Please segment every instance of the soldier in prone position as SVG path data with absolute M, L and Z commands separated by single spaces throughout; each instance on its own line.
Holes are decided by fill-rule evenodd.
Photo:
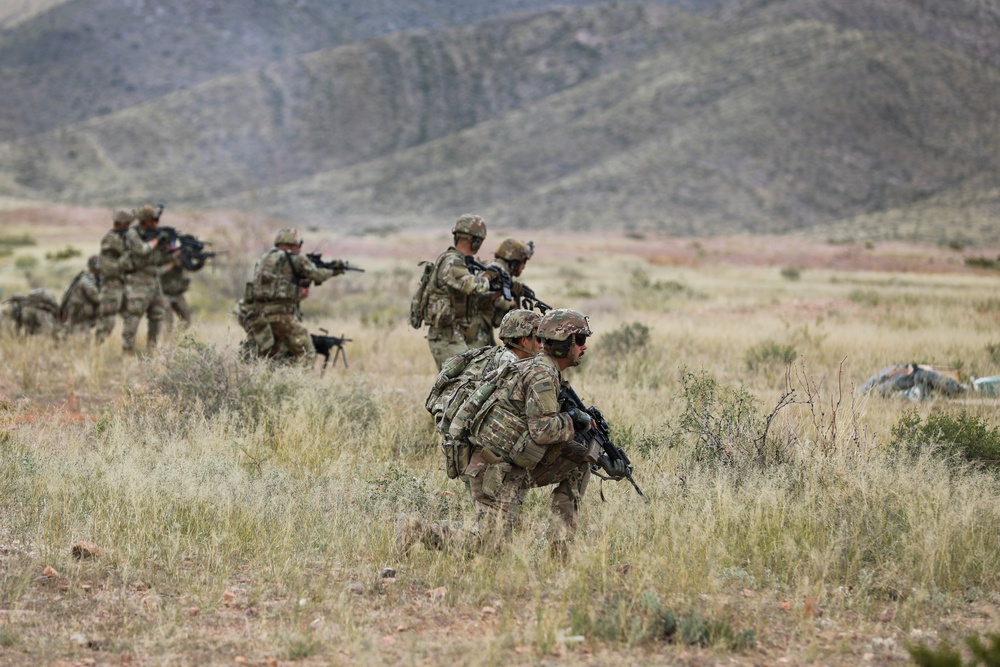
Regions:
M 316 354 L 309 332 L 301 323 L 300 301 L 307 296 L 311 284 L 320 284 L 332 277 L 343 273 L 345 268 L 318 268 L 300 252 L 304 241 L 296 228 L 284 228 L 276 234 L 273 247 L 264 253 L 256 263 L 251 281 L 246 284 L 244 298 L 237 303 L 236 314 L 247 335 L 242 347 L 244 355 L 290 362 L 298 362 L 310 368 L 313 364 Z

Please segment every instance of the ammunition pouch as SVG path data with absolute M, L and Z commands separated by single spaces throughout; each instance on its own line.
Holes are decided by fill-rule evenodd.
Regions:
M 470 444 L 463 442 L 456 442 L 447 437 L 442 443 L 444 453 L 446 473 L 449 479 L 454 479 L 460 476 L 464 472 L 470 461 L 472 448 Z
M 482 480 L 482 493 L 486 496 L 494 500 L 499 499 L 505 480 L 514 467 L 508 462 L 500 462 L 494 464 L 488 465 L 485 469 Z

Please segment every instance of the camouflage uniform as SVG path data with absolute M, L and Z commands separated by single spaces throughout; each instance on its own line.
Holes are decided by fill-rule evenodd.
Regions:
M 88 270 L 79 273 L 65 293 L 60 309 L 60 314 L 68 330 L 72 332 L 82 332 L 94 327 L 98 320 L 100 305 L 100 278 L 95 274 L 99 266 L 99 259 L 96 255 L 88 259 Z
M 125 274 L 125 312 L 122 336 L 122 347 L 125 352 L 134 352 L 135 340 L 141 318 L 145 315 L 147 319 L 147 332 L 148 348 L 153 351 L 156 347 L 161 324 L 164 317 L 165 305 L 159 279 L 160 268 L 170 261 L 170 255 L 143 239 L 140 227 L 131 227 L 124 236 L 125 247 L 131 262 L 132 271 Z M 138 210 L 136 218 L 141 222 L 156 219 L 154 206 L 147 206 Z
M 30 291 L 21 303 L 20 312 L 17 321 L 18 329 L 29 335 L 54 335 L 58 334 L 57 317 L 59 305 L 54 296 L 49 290 L 37 288 Z
M 499 334 L 503 344 L 498 346 L 477 348 L 455 356 L 445 362 L 425 402 L 425 407 L 433 416 L 437 427 L 443 438 L 442 446 L 445 454 L 446 471 L 450 479 L 461 476 L 468 486 L 467 478 L 462 474 L 469 462 L 474 447 L 466 440 L 455 441 L 450 435 L 449 431 L 451 423 L 463 403 L 478 387 L 485 377 L 507 364 L 518 360 L 519 356 L 514 350 L 520 351 L 522 356 L 535 354 L 536 347 L 527 348 L 521 347 L 520 341 L 525 338 L 534 339 L 540 318 L 539 314 L 526 310 L 512 310 L 504 317 L 501 323 Z
M 559 390 L 565 384 L 556 358 L 547 346 L 543 352 L 508 365 L 487 381 L 466 403 L 450 427 L 450 434 L 458 439 L 464 431 L 476 448 L 464 473 L 469 479 L 482 537 L 487 543 L 500 544 L 515 524 L 528 490 L 533 487 L 555 485 L 551 497 L 553 545 L 563 544 L 575 534 L 580 501 L 586 490 L 590 475 L 590 464 L 597 461 L 598 446 L 592 438 L 578 436 L 573 417 L 560 409 Z M 591 335 L 585 317 L 573 310 L 550 310 L 538 325 L 538 336 Z M 467 410 L 471 406 L 476 408 L 474 416 Z
M 275 236 L 275 247 L 264 253 L 257 261 L 251 282 L 246 283 L 245 296 L 237 304 L 236 311 L 240 324 L 248 334 L 243 349 L 246 354 L 285 361 L 298 360 L 309 367 L 315 361 L 315 351 L 309 332 L 301 323 L 300 303 L 305 289 L 312 283 L 318 284 L 345 271 L 317 267 L 305 256 L 277 247 L 282 245 L 301 246 L 302 241 L 296 229 L 283 229 Z
M 186 300 L 185 293 L 189 289 L 191 281 L 185 274 L 185 270 L 179 261 L 172 261 L 160 275 L 161 286 L 166 304 L 165 314 L 166 326 L 168 330 L 172 328 L 173 322 L 173 313 L 176 313 L 185 326 L 190 326 L 192 319 L 192 311 Z
M 470 296 L 484 293 L 489 290 L 489 281 L 485 276 L 472 274 L 465 263 L 465 254 L 453 245 L 436 259 L 434 272 L 428 285 L 429 292 L 426 319 L 429 326 L 427 337 L 430 349 L 439 370 L 447 359 L 468 349 L 467 336 L 469 336 L 471 323 L 469 304 Z M 463 215 L 455 224 L 452 234 L 484 238 L 486 233 L 485 223 L 479 216 Z
M 493 332 L 500 324 L 506 314 L 514 307 L 514 303 L 503 298 L 502 293 L 498 298 L 494 292 L 474 297 L 472 304 L 472 325 L 468 331 L 467 342 L 470 347 L 478 347 L 495 344 Z M 533 253 L 533 247 L 515 239 L 508 238 L 503 241 L 496 251 L 493 264 L 512 277 L 512 296 L 520 294 L 520 282 L 516 277 Z
M 99 259 L 99 269 L 101 277 L 99 317 L 95 332 L 95 340 L 99 343 L 109 336 L 114 327 L 116 316 L 124 311 L 125 288 L 124 275 L 126 271 L 131 269 L 131 263 L 126 251 L 124 238 L 129 227 L 116 228 L 130 223 L 135 217 L 130 211 L 117 210 L 113 219 L 116 227 L 108 231 L 101 240 Z

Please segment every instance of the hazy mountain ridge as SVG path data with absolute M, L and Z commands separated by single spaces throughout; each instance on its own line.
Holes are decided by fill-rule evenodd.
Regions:
M 994 131 L 976 138 L 954 136 L 951 126 L 938 127 L 939 118 L 961 113 L 996 119 L 1000 72 L 966 58 L 907 39 L 882 40 L 817 24 L 801 23 L 783 27 L 748 27 L 742 39 L 707 45 L 695 44 L 549 97 L 509 116 L 371 163 L 319 176 L 269 195 L 310 219 L 405 211 L 432 216 L 450 210 L 481 209 L 509 224 L 600 228 L 608 225 L 692 233 L 747 231 L 783 231 L 918 200 L 984 172 L 997 173 L 998 122 L 984 122 Z M 593 108 L 592 99 L 616 100 L 605 108 Z M 769 77 L 784 62 L 781 78 Z M 741 62 L 738 72 L 727 64 Z
M 665 41 L 661 30 L 672 14 L 656 7 L 626 6 L 613 10 L 603 7 L 552 11 L 441 32 L 409 32 L 313 54 L 246 74 L 223 77 L 135 108 L 34 137 L 0 145 L 0 163 L 14 165 L 22 192 L 39 191 L 62 200 L 92 195 L 107 200 L 126 197 L 137 189 L 168 188 L 174 199 L 195 201 L 249 188 L 266 187 L 335 166 L 351 164 L 415 146 L 505 114 L 529 102 L 580 84 L 609 70 L 629 66 Z
M 692 15 L 658 6 L 609 5 L 504 16 L 469 27 L 404 32 L 291 58 L 204 81 L 140 105 L 0 145 L 0 194 L 110 205 L 154 196 L 190 206 L 249 206 L 313 224 L 380 224 L 449 218 L 464 210 L 479 210 L 508 224 L 577 227 L 617 226 L 691 233 L 788 230 L 815 227 L 843 218 L 876 220 L 879 212 L 926 202 L 972 202 L 989 216 L 1000 175 L 1000 80 L 995 3 L 958 0 L 944 9 L 919 0 L 754 0 L 729 4 L 717 14 Z M 443 1 L 413 9 L 429 17 Z M 3 37 L 0 53 L 14 43 Z
M 486 2 L 371 0 L 302 0 L 281 4 L 266 0 L 170 0 L 70 0 L 0 33 L 0 100 L 0 141 L 18 138 L 121 110 L 223 76 L 260 68 L 312 52 L 360 42 L 401 30 L 436 29 L 465 25 L 514 12 L 539 11 L 550 5 L 591 5 L 600 0 L 493 0 Z M 652 0 L 666 4 L 682 4 L 689 7 L 712 7 L 720 0 Z

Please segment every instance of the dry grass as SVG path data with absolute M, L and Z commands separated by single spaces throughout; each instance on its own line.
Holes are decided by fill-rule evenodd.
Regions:
M 994 401 L 908 403 L 853 395 L 853 389 L 883 365 L 914 361 L 957 365 L 966 377 L 997 372 L 987 346 L 997 343 L 995 279 L 949 263 L 943 272 L 876 271 L 800 261 L 797 281 L 782 274 L 784 258 L 770 265 L 733 259 L 735 249 L 754 246 L 749 240 L 684 241 L 583 236 L 559 250 L 560 237 L 537 234 L 539 252 L 524 277 L 545 301 L 590 312 L 596 336 L 572 381 L 585 400 L 599 404 L 636 463 L 636 478 L 653 501 L 644 505 L 625 484 L 593 484 L 583 503 L 581 531 L 566 564 L 549 558 L 546 540 L 547 500 L 539 491 L 529 496 L 526 525 L 501 556 L 467 558 L 419 549 L 400 559 L 391 550 L 398 512 L 467 519 L 469 506 L 459 485 L 446 479 L 422 402 L 434 372 L 424 339 L 405 325 L 406 302 L 419 260 L 445 241 L 431 236 L 327 238 L 322 248 L 369 269 L 315 289 L 306 309 L 310 325 L 349 335 L 349 367 L 312 373 L 242 364 L 234 358 L 238 334 L 221 293 L 235 289 L 252 258 L 238 253 L 195 277 L 196 326 L 149 359 L 124 359 L 112 340 L 101 349 L 79 339 L 54 348 L 49 341 L 0 337 L 0 660 L 6 664 L 445 664 L 853 664 L 905 659 L 904 643 L 995 630 L 1000 611 L 1000 491 L 994 474 L 924 454 L 905 455 L 893 446 L 892 428 L 904 413 L 968 410 L 996 425 Z M 820 257 L 828 247 L 771 239 L 768 256 Z M 722 458 L 685 419 L 698 405 L 729 454 Z M 753 451 L 754 431 L 771 413 L 769 463 Z M 82 539 L 108 549 L 103 559 L 73 560 L 69 546 Z M 899 245 L 894 253 L 923 269 L 935 249 Z M 23 290 L 25 277 L 6 269 L 3 287 Z M 677 642 L 665 640 L 667 610 L 678 623 Z M 790 368 L 768 351 L 788 348 L 797 354 Z M 205 237 L 236 239 L 205 221 Z M 398 571 L 395 580 L 380 578 L 386 566 Z M 791 387 L 792 404 L 775 409 Z M 246 235 L 267 237 L 263 224 Z

